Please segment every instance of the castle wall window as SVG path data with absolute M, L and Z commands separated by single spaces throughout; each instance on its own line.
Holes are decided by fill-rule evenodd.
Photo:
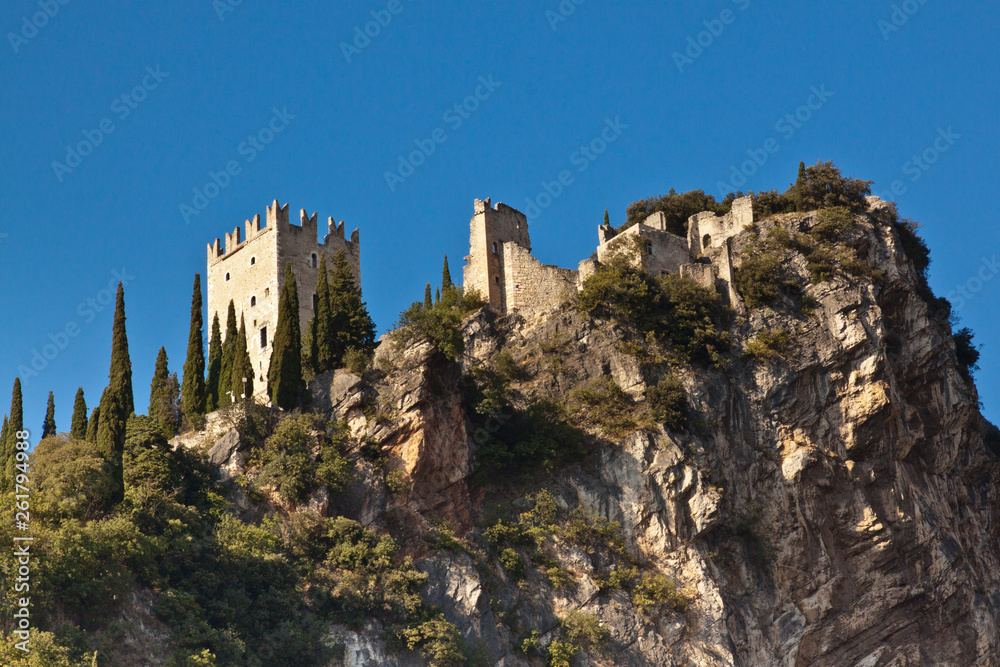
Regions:
M 703 248 L 707 248 L 711 246 L 711 237 L 709 234 L 705 234 L 702 240 L 702 244 Z
M 250 266 L 254 266 L 255 265 L 256 259 L 255 257 L 251 257 L 250 262 Z
M 260 345 L 261 349 L 267 348 L 267 327 L 263 327 L 260 331 Z
M 492 247 L 492 251 L 494 255 L 498 254 L 498 244 L 495 242 L 493 242 Z
M 267 297 L 269 296 L 269 288 L 265 288 L 264 296 Z
M 250 301 L 250 305 L 251 307 L 255 307 L 256 305 L 256 296 L 251 296 Z
M 646 245 L 646 250 L 648 255 L 652 255 L 654 254 L 653 245 L 651 242 L 647 242 Z
M 225 275 L 225 281 L 229 281 L 230 279 L 230 273 L 227 272 Z
M 316 253 L 311 254 L 310 263 L 310 267 L 313 268 L 317 268 L 318 266 L 318 258 Z

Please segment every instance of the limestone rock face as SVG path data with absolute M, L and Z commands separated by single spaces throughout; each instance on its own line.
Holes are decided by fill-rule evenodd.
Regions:
M 839 271 L 830 279 L 812 286 L 802 257 L 787 260 L 814 306 L 806 314 L 755 308 L 733 325 L 734 349 L 766 331 L 784 328 L 794 344 L 768 363 L 734 355 L 726 369 L 685 368 L 678 371 L 696 413 L 697 426 L 682 434 L 646 427 L 615 441 L 601 441 L 586 462 L 557 471 L 545 484 L 565 508 L 581 506 L 622 525 L 627 550 L 675 580 L 692 600 L 685 612 L 651 617 L 637 611 L 623 591 L 602 592 L 586 554 L 556 540 L 546 548 L 576 580 L 572 590 L 555 590 L 533 569 L 517 584 L 477 570 L 465 555 L 424 548 L 416 562 L 430 576 L 426 595 L 494 665 L 527 665 L 511 626 L 538 629 L 543 644 L 552 638 L 560 616 L 573 608 L 595 614 L 611 635 L 606 655 L 579 656 L 580 665 L 633 665 L 899 667 L 922 665 L 1000 666 L 1000 464 L 984 441 L 989 426 L 979 413 L 976 388 L 958 369 L 948 321 L 931 312 L 912 266 L 891 226 L 859 217 L 847 243 L 880 275 L 876 281 Z M 442 361 L 427 344 L 396 353 L 379 348 L 386 372 L 377 389 L 382 415 L 365 423 L 365 436 L 379 443 L 410 486 L 400 503 L 424 517 L 445 517 L 464 535 L 484 510 L 469 478 L 475 448 L 458 393 L 459 366 Z M 614 322 L 586 319 L 568 307 L 531 320 L 482 312 L 465 321 L 466 365 L 485 364 L 501 349 L 509 350 L 525 377 L 517 388 L 523 396 L 563 398 L 576 386 L 608 376 L 639 403 L 661 369 L 625 352 L 629 334 Z M 811 217 L 791 214 L 761 223 L 800 232 L 816 222 Z M 731 239 L 737 268 L 749 231 Z M 521 600 L 515 609 L 503 603 L 516 595 Z

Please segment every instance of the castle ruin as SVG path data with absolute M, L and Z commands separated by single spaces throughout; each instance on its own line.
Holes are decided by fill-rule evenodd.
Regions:
M 470 250 L 463 273 L 464 289 L 478 291 L 492 311 L 501 314 L 517 312 L 529 318 L 558 307 L 567 300 L 570 291 L 581 290 L 583 282 L 614 254 L 622 253 L 636 265 L 655 275 L 678 273 L 708 288 L 717 289 L 736 307 L 739 302 L 732 285 L 733 276 L 731 238 L 753 222 L 752 198 L 742 197 L 734 201 L 731 211 L 723 216 L 708 211 L 689 217 L 687 239 L 668 232 L 664 212 L 653 213 L 643 221 L 619 232 L 609 226 L 599 225 L 596 258 L 581 261 L 576 270 L 543 264 L 532 256 L 526 215 L 502 202 L 492 206 L 491 199 L 475 200 L 474 214 L 470 223 Z
M 248 340 L 248 349 L 255 372 L 255 394 L 266 394 L 266 378 L 273 349 L 272 340 L 277 322 L 278 299 L 283 282 L 286 263 L 291 263 L 296 279 L 300 308 L 300 326 L 303 333 L 314 314 L 319 257 L 325 253 L 328 261 L 341 249 L 345 250 L 347 259 L 353 270 L 356 283 L 360 285 L 360 246 L 358 229 L 354 230 L 349 240 L 345 238 L 344 221 L 336 224 L 331 216 L 328 220 L 328 230 L 322 243 L 318 243 L 318 214 L 308 216 L 305 210 L 300 211 L 300 225 L 289 224 L 288 203 L 281 207 L 276 199 L 266 210 L 266 220 L 262 227 L 260 214 L 245 222 L 246 238 L 242 238 L 240 226 L 225 235 L 225 247 L 217 237 L 208 247 L 207 268 L 208 298 L 207 321 L 209 326 L 217 313 L 224 338 L 229 301 L 234 302 L 238 323 L 241 315 L 245 318 Z

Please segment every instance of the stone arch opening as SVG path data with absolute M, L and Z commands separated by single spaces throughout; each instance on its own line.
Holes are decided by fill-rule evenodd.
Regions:
M 702 245 L 703 249 L 711 247 L 711 235 L 709 234 L 705 234 L 702 239 Z

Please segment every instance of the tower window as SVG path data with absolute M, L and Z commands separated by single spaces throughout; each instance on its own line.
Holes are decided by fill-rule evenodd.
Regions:
M 492 247 L 492 251 L 494 255 L 498 254 L 498 244 L 495 242 L 493 242 Z
M 230 273 L 227 272 L 225 275 L 225 281 L 229 281 L 230 279 Z
M 267 347 L 268 342 L 267 339 L 267 327 L 263 327 L 260 331 L 260 346 L 262 349 Z
M 316 253 L 312 253 L 310 263 L 311 268 L 317 268 L 318 266 L 318 258 Z
M 705 234 L 702 240 L 702 244 L 703 248 L 707 248 L 711 246 L 711 237 L 709 234 Z
M 499 277 L 497 277 L 499 276 L 495 277 L 495 281 L 498 285 L 500 281 L 499 282 Z
M 255 307 L 256 305 L 256 296 L 251 296 L 250 301 L 250 305 L 251 307 Z
M 269 295 L 269 288 L 265 288 L 264 295 L 266 297 L 270 296 Z
M 653 245 L 651 242 L 647 242 L 646 245 L 646 250 L 648 255 L 653 255 Z
M 250 262 L 250 266 L 254 266 L 255 265 L 256 259 L 255 257 L 251 257 Z

